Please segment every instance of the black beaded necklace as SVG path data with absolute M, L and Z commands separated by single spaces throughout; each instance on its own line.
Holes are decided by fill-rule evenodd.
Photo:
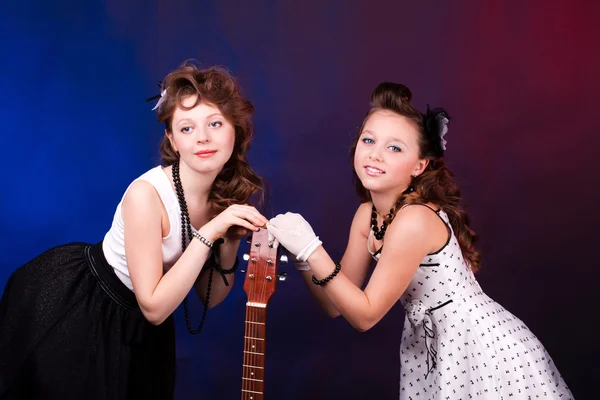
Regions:
M 182 252 L 185 252 L 188 240 L 190 241 L 193 239 L 189 214 L 179 173 L 179 159 L 172 164 L 172 176 L 181 212 L 182 244 Z M 188 331 L 193 335 L 201 332 L 206 316 L 209 301 L 213 275 L 213 269 L 210 267 L 207 289 L 206 300 L 200 323 L 197 329 L 193 330 L 190 323 L 188 307 L 188 302 L 187 295 L 184 299 L 184 312 L 185 320 Z
M 391 223 L 395 215 L 395 211 L 403 202 L 410 193 L 414 192 L 414 186 L 409 186 L 402 194 L 394 206 L 390 210 L 390 212 L 386 215 L 380 228 L 378 228 L 377 223 L 377 211 L 375 205 L 372 206 L 372 212 L 371 227 L 377 240 L 382 240 L 384 236 L 387 229 L 388 224 L 392 224 Z M 389 220 L 389 223 L 386 221 Z
M 228 287 L 228 282 L 224 275 L 233 273 L 237 268 L 239 262 L 237 256 L 233 268 L 226 270 L 222 269 L 218 260 L 219 256 L 218 253 L 219 245 L 223 243 L 223 239 L 219 239 L 213 244 L 215 251 L 211 252 L 207 265 L 209 269 L 209 274 L 207 286 L 207 291 L 201 320 L 197 329 L 192 329 L 189 316 L 187 295 L 184 299 L 184 313 L 186 325 L 190 334 L 196 334 L 200 333 L 203 327 L 207 312 L 209 302 L 214 269 L 217 269 L 222 276 L 225 283 Z M 186 250 L 188 239 L 190 242 L 193 238 L 189 214 L 179 173 L 179 159 L 172 164 L 172 175 L 178 201 L 180 206 L 181 212 L 182 242 L 182 253 Z

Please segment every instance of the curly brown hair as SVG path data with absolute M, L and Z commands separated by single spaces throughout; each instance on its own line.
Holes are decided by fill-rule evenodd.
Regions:
M 473 271 L 477 271 L 481 265 L 481 255 L 476 251 L 475 246 L 478 236 L 469 225 L 470 221 L 468 215 L 460 205 L 461 193 L 454 181 L 452 172 L 447 168 L 444 160 L 436 149 L 440 145 L 431 141 L 435 139 L 425 133 L 424 116 L 411 104 L 412 94 L 408 87 L 401 84 L 389 82 L 383 82 L 378 85 L 372 93 L 370 109 L 365 117 L 353 142 L 350 150 L 351 160 L 353 160 L 359 138 L 369 117 L 378 110 L 388 110 L 405 117 L 412 122 L 419 135 L 420 158 L 428 160 L 428 164 L 422 174 L 412 178 L 411 184 L 415 190 L 412 194 L 400 196 L 398 200 L 401 204 L 424 203 L 432 202 L 442 208 L 447 214 L 464 256 Z M 372 201 L 370 193 L 363 185 L 354 170 L 355 187 L 362 203 Z
M 260 204 L 264 201 L 264 183 L 262 178 L 257 175 L 249 165 L 246 154 L 249 149 L 251 140 L 254 136 L 254 129 L 252 119 L 254 112 L 254 105 L 242 95 L 239 85 L 231 74 L 223 68 L 214 66 L 204 69 L 199 69 L 194 60 L 187 60 L 177 69 L 169 73 L 161 84 L 161 90 L 166 90 L 166 99 L 157 110 L 158 123 L 164 123 L 167 132 L 172 133 L 172 120 L 176 107 L 189 111 L 203 101 L 215 105 L 229 122 L 235 127 L 235 141 L 232 155 L 214 181 L 209 198 L 213 205 L 214 210 L 217 214 L 233 204 L 241 204 L 250 203 L 250 199 L 256 195 Z M 172 164 L 179 159 L 179 154 L 173 149 L 166 135 L 161 139 L 160 152 L 163 164 L 167 166 Z M 197 95 L 196 103 L 190 107 L 186 107 L 181 103 L 186 97 Z

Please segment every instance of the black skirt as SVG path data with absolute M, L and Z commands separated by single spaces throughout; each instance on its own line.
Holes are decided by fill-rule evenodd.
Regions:
M 158 326 L 151 325 L 143 316 L 133 293 L 117 277 L 103 255 L 101 244 L 72 243 L 48 250 L 14 272 L 9 279 L 0 302 L 0 399 L 116 399 L 173 399 L 175 383 L 175 334 L 173 316 Z

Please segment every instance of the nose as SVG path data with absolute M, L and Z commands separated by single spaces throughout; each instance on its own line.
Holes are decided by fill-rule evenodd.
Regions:
M 196 137 L 197 143 L 209 143 L 210 141 L 210 132 L 209 134 L 207 127 L 203 127 L 196 130 Z
M 382 160 L 381 154 L 377 146 L 373 146 L 368 156 L 369 159 L 374 161 L 381 162 Z

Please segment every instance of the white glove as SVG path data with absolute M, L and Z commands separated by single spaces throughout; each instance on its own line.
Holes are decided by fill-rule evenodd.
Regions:
M 312 228 L 304 218 L 299 214 L 287 212 L 286 214 L 280 214 L 271 219 L 267 225 L 268 232 L 272 236 L 295 257 L 297 261 L 305 262 L 314 251 L 322 243 L 315 234 Z
M 306 261 L 300 261 L 296 259 L 296 257 L 291 254 L 288 250 L 283 247 L 283 250 L 289 259 L 292 259 L 292 257 L 295 259 L 294 264 L 295 268 L 299 271 L 310 271 L 311 269 L 309 265 Z M 269 233 L 269 239 L 271 242 L 272 238 L 272 237 Z M 274 242 L 278 243 L 279 242 L 275 239 L 274 238 Z
M 311 269 L 311 268 L 307 262 L 297 261 L 295 263 L 295 268 L 299 271 L 310 271 Z
M 286 248 L 282 246 L 282 249 L 288 259 L 290 259 L 294 258 L 294 264 L 295 268 L 299 271 L 310 271 L 311 269 L 309 264 L 305 261 L 298 261 L 295 256 L 290 253 Z M 279 245 L 279 243 L 277 239 L 269 232 L 268 233 L 268 238 L 269 242 L 273 242 L 277 248 Z

